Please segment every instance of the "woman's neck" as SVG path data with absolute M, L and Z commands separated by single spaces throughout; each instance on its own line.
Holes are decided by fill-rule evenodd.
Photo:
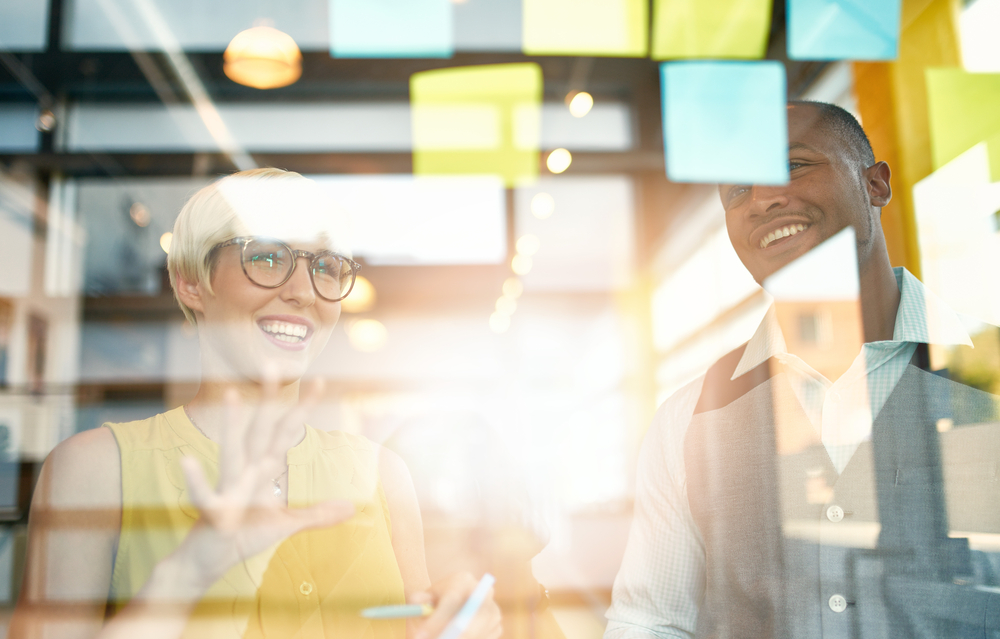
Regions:
M 224 422 L 230 418 L 227 407 L 230 393 L 236 392 L 239 413 L 245 417 L 255 415 L 264 399 L 264 388 L 260 383 L 247 380 L 238 382 L 210 380 L 203 379 L 194 398 L 184 406 L 187 415 L 199 430 L 212 441 L 221 442 Z M 275 401 L 285 412 L 295 406 L 299 400 L 299 380 L 291 383 L 279 385 Z

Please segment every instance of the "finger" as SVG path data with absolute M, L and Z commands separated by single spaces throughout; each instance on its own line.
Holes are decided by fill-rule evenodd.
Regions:
M 219 492 L 223 492 L 229 487 L 234 485 L 237 481 L 246 464 L 246 451 L 244 445 L 244 440 L 248 424 L 242 413 L 242 408 L 238 392 L 231 387 L 225 391 L 223 400 L 224 404 L 224 419 L 222 437 L 222 445 L 220 449 L 220 471 Z
M 418 629 L 414 639 L 433 639 L 439 635 L 462 607 L 475 586 L 475 582 L 470 579 L 459 578 L 449 579 L 443 590 L 439 595 L 435 610 Z
M 193 457 L 185 456 L 180 459 L 180 463 L 185 479 L 192 504 L 202 513 L 210 515 L 214 501 L 215 495 L 205 476 L 201 463 Z

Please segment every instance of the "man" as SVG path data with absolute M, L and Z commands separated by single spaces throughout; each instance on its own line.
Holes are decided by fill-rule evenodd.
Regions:
M 999 533 L 996 471 L 950 470 L 970 456 L 980 461 L 1000 458 L 1000 441 L 995 427 L 954 429 L 964 440 L 939 442 L 937 425 L 989 422 L 996 417 L 996 398 L 922 370 L 928 343 L 972 346 L 959 318 L 908 272 L 890 266 L 879 215 L 891 197 L 889 166 L 875 160 L 868 139 L 854 117 L 835 106 L 819 103 L 791 103 L 788 108 L 790 181 L 783 186 L 723 185 L 719 189 L 730 239 L 741 261 L 759 283 L 850 225 L 856 237 L 863 345 L 852 363 L 828 379 L 787 348 L 772 310 L 750 341 L 718 362 L 702 377 L 675 394 L 660 408 L 640 453 L 634 520 L 623 564 L 615 583 L 605 639 L 681 637 L 743 637 L 960 636 L 971 627 L 982 636 L 1000 600 L 953 584 L 956 579 L 974 580 L 973 558 L 966 538 L 949 539 L 954 530 Z M 968 523 L 971 506 L 987 512 L 985 522 Z M 858 428 L 857 412 L 871 415 Z

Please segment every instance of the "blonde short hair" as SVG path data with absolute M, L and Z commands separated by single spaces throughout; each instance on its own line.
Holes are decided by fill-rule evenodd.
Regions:
M 183 207 L 175 223 L 168 255 L 168 271 L 175 298 L 188 320 L 195 324 L 195 313 L 177 297 L 178 278 L 202 284 L 211 293 L 211 279 L 213 267 L 213 247 L 238 236 L 257 235 L 278 238 L 288 241 L 301 240 L 314 241 L 318 237 L 337 253 L 350 257 L 347 240 L 349 224 L 316 183 L 297 173 L 274 168 L 261 168 L 235 173 L 218 180 L 196 192 Z

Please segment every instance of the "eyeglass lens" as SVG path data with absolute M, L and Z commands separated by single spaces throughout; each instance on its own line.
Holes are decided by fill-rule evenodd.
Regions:
M 244 247 L 243 254 L 244 269 L 250 281 L 265 287 L 275 287 L 280 285 L 286 280 L 294 266 L 295 260 L 289 248 L 282 243 L 252 240 Z M 354 272 L 347 260 L 330 253 L 320 253 L 311 263 L 313 284 L 321 297 L 331 300 L 341 299 L 349 292 L 353 284 Z

